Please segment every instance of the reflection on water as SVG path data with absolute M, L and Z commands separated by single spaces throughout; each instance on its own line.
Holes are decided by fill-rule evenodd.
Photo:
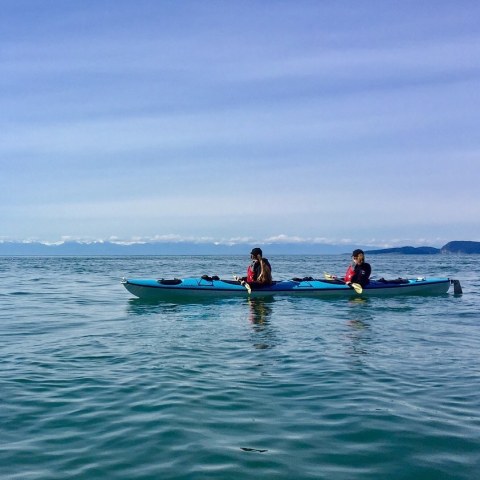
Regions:
M 135 315 L 142 315 L 162 312 L 180 312 L 186 308 L 190 308 L 195 309 L 202 305 L 209 305 L 225 303 L 228 299 L 211 297 L 187 298 L 179 298 L 150 300 L 137 298 L 130 298 L 128 301 L 128 313 Z
M 257 349 L 265 349 L 272 348 L 275 343 L 275 336 L 270 324 L 270 319 L 272 315 L 274 299 L 273 297 L 267 297 L 261 298 L 258 297 L 254 298 L 249 298 L 248 302 L 249 308 L 249 319 L 255 333 L 255 340 L 254 347 Z M 259 335 L 261 342 L 258 341 Z
M 373 317 L 365 308 L 366 299 L 357 298 L 350 303 L 355 307 L 347 323 L 349 329 L 347 334 L 348 344 L 347 352 L 358 361 L 364 356 L 370 354 L 369 349 L 372 340 L 371 333 L 371 325 Z
M 257 297 L 255 298 L 249 298 L 248 302 L 250 309 L 250 314 L 249 318 L 251 323 L 256 325 L 260 325 L 264 324 L 268 322 L 272 314 L 272 305 L 274 301 L 274 297 L 267 297 L 261 298 Z
M 364 297 L 354 297 L 349 300 L 349 304 L 353 306 L 356 305 L 361 304 L 367 304 L 369 299 Z
M 182 309 L 182 305 L 181 304 L 162 301 L 154 301 L 156 302 L 141 300 L 143 299 L 130 299 L 128 303 L 127 314 L 134 317 L 148 317 L 160 315 L 167 316 L 180 313 Z

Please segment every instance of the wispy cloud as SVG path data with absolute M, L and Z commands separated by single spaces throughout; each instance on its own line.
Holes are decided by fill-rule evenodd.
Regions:
M 376 237 L 384 245 L 403 239 L 450 239 L 451 232 L 479 239 L 478 220 L 480 200 L 477 186 L 480 110 L 477 93 L 480 76 L 480 36 L 476 20 L 480 8 L 475 4 L 404 5 L 398 7 L 370 2 L 346 6 L 337 2 L 265 2 L 224 6 L 217 2 L 184 2 L 180 5 L 141 1 L 111 3 L 112 8 L 79 4 L 30 4 L 27 10 L 10 1 L 2 13 L 2 76 L 0 80 L 0 217 L 3 233 L 7 238 L 116 238 L 128 242 L 134 239 L 192 238 L 231 243 L 241 239 L 269 242 L 339 242 L 347 238 L 360 243 Z

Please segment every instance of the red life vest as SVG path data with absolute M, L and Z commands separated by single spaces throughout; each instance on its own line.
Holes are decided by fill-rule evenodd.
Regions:
M 254 271 L 252 267 L 252 265 L 249 265 L 247 269 L 247 281 L 248 283 L 256 281 L 255 280 L 255 275 Z
M 345 277 L 345 282 L 347 283 L 351 282 L 353 277 L 355 274 L 354 268 L 351 266 L 353 265 L 349 265 L 349 266 L 346 272 Z

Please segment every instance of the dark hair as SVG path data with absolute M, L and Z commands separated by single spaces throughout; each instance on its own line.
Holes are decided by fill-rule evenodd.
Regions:
M 352 254 L 352 257 L 358 256 L 359 254 L 363 254 L 364 256 L 364 251 L 360 249 L 355 249 Z
M 257 248 L 253 248 L 251 252 L 251 255 L 255 255 L 255 256 L 259 255 L 263 255 L 262 250 L 260 248 L 256 247 Z

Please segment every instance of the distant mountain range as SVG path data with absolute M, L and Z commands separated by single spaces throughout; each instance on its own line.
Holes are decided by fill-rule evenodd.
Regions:
M 259 245 L 243 244 L 237 244 L 231 245 L 227 244 L 188 242 L 184 241 L 178 242 L 122 243 L 98 241 L 84 242 L 69 241 L 56 244 L 47 244 L 39 242 L 0 242 L 0 256 L 121 256 L 140 255 L 147 256 L 170 255 L 249 255 L 252 248 Z M 354 245 L 338 245 L 295 243 L 273 243 L 269 244 L 260 244 L 264 251 L 265 256 L 274 255 L 291 255 L 340 254 L 350 251 L 358 247 Z
M 228 245 L 210 243 L 176 242 L 137 243 L 125 244 L 110 242 L 78 242 L 70 241 L 57 244 L 46 244 L 39 242 L 0 242 L 0 256 L 95 256 L 142 255 L 146 256 L 165 255 L 243 255 L 248 254 L 253 245 L 242 244 Z M 429 246 L 415 247 L 409 246 L 393 248 L 369 250 L 368 248 L 356 245 L 338 245 L 295 243 L 282 243 L 261 245 L 265 251 L 265 255 L 282 255 L 346 254 L 357 248 L 363 248 L 367 254 L 409 254 L 423 255 L 446 254 L 480 254 L 480 242 L 468 241 L 452 241 L 440 248 L 428 247 Z

